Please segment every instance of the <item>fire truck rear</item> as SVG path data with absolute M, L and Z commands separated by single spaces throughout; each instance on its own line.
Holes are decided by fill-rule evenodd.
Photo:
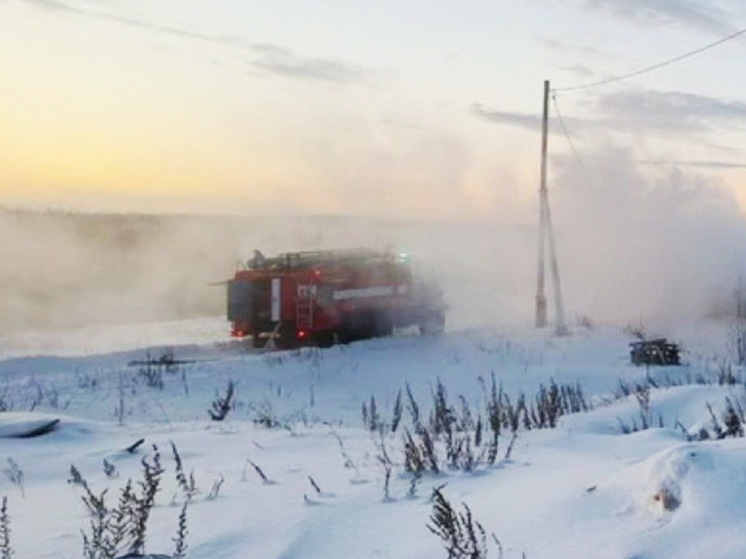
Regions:
M 441 291 L 437 285 L 417 276 L 408 255 L 364 249 L 354 250 L 286 253 L 266 258 L 257 251 L 254 258 L 228 281 L 228 319 L 232 324 L 232 335 L 236 337 L 250 337 L 255 347 L 291 348 L 306 345 L 328 346 L 368 338 L 391 335 L 394 328 L 417 326 L 422 333 L 440 333 L 445 325 L 445 309 Z

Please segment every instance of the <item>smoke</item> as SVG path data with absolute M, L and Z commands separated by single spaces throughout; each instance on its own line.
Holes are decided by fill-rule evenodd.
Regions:
M 442 285 L 449 307 L 449 326 L 462 327 L 515 317 L 515 302 L 525 297 L 513 298 L 511 279 L 531 270 L 516 270 L 513 253 L 523 233 L 520 229 L 462 222 L 399 221 L 343 216 L 267 217 L 167 216 L 128 214 L 89 214 L 62 212 L 36 212 L 0 210 L 0 233 L 5 241 L 0 249 L 0 281 L 5 295 L 0 303 L 0 333 L 144 321 L 161 321 L 200 316 L 220 316 L 225 314 L 225 282 L 256 247 L 268 255 L 286 251 L 317 250 L 360 247 L 393 248 L 410 254 L 423 275 L 431 276 Z
M 43 328 L 56 329 L 95 324 L 172 320 L 200 316 L 225 316 L 225 281 L 233 274 L 238 261 L 248 259 L 256 247 L 269 255 L 280 252 L 360 247 L 391 248 L 410 253 L 422 273 L 433 277 L 444 289 L 448 310 L 448 328 L 456 329 L 486 325 L 502 327 L 532 324 L 536 283 L 537 223 L 519 225 L 482 219 L 441 221 L 425 219 L 393 220 L 347 216 L 246 217 L 68 213 L 0 210 L 0 280 L 4 295 L 0 303 L 0 333 Z M 716 182 L 672 168 L 660 175 L 644 176 L 627 150 L 608 148 L 585 157 L 585 170 L 568 158 L 557 158 L 551 165 L 550 193 L 568 321 L 585 315 L 593 321 L 623 324 L 645 320 L 690 318 L 728 309 L 744 266 L 746 232 L 737 204 L 725 188 Z
M 602 320 L 676 319 L 698 317 L 727 309 L 744 268 L 746 229 L 736 201 L 724 185 L 699 175 L 686 174 L 674 166 L 657 175 L 647 177 L 641 173 L 628 150 L 607 147 L 585 159 L 585 172 L 574 160 L 566 159 L 557 161 L 556 187 L 552 195 L 557 218 L 560 249 L 569 308 Z
M 191 235 L 199 236 L 198 227 L 185 231 L 178 223 L 166 218 L 142 216 L 111 216 L 49 212 L 2 211 L 0 215 L 0 232 L 4 240 L 0 253 L 0 274 L 4 295 L 0 307 L 0 331 L 15 331 L 32 328 L 60 327 L 184 317 L 207 312 L 214 307 L 215 294 L 206 288 L 209 276 L 205 270 L 214 269 L 218 261 L 201 242 L 194 244 Z M 193 266 L 201 261 L 204 266 Z

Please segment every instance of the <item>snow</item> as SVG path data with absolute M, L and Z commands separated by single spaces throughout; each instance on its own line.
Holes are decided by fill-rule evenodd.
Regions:
M 708 404 L 719 419 L 726 400 L 744 403 L 743 382 L 728 386 L 710 382 L 728 359 L 728 328 L 721 324 L 679 325 L 669 337 L 684 344 L 684 367 L 634 367 L 629 365 L 628 344 L 633 339 L 620 328 L 579 329 L 560 339 L 544 331 L 473 329 L 422 337 L 406 330 L 392 337 L 321 349 L 256 354 L 227 338 L 227 324 L 219 318 L 163 323 L 93 327 L 64 333 L 30 332 L 0 339 L 0 402 L 8 411 L 1 413 L 0 495 L 8 496 L 12 546 L 18 557 L 82 558 L 82 532 L 90 529 L 81 486 L 69 482 L 74 464 L 96 495 L 107 488 L 107 502 L 113 506 L 126 479 L 142 480 L 142 458 L 152 459 L 156 445 L 166 472 L 148 526 L 146 552 L 172 554 L 180 510 L 186 498 L 175 477 L 174 444 L 187 473 L 193 472 L 199 492 L 187 506 L 187 556 L 194 559 L 342 559 L 447 557 L 443 544 L 429 529 L 433 489 L 438 487 L 457 511 L 466 504 L 477 521 L 500 541 L 504 558 L 555 559 L 559 557 L 628 558 L 733 558 L 746 556 L 746 539 L 740 519 L 746 514 L 746 438 L 694 441 L 685 436 L 713 426 Z M 482 413 L 492 379 L 514 400 L 521 391 L 531 402 L 542 384 L 580 385 L 593 410 L 562 416 L 556 429 L 520 430 L 509 457 L 505 457 L 511 433 L 503 432 L 496 462 L 467 471 L 442 468 L 440 473 L 426 472 L 411 496 L 411 477 L 403 470 L 403 428 L 412 429 L 407 410 L 396 433 L 390 431 L 396 394 L 410 389 L 426 420 L 438 382 L 446 389 L 449 403 L 460 412 L 462 395 L 474 414 Z M 149 386 L 137 362 L 171 351 L 188 364 L 161 371 L 162 387 Z M 211 421 L 207 412 L 216 397 L 224 395 L 229 381 L 237 383 L 237 402 L 224 421 Z M 382 435 L 365 428 L 360 410 L 372 400 L 387 426 Z M 621 395 L 620 386 L 651 385 L 647 410 L 635 394 Z M 55 418 L 60 420 L 53 432 L 35 438 L 14 438 Z M 394 466 L 386 499 L 385 470 L 380 459 L 382 443 Z M 623 434 L 646 419 L 652 428 Z M 497 546 L 489 536 L 490 557 L 499 557 Z M 146 441 L 132 453 L 125 449 L 142 437 Z M 103 461 L 114 466 L 113 475 L 104 473 Z M 13 478 L 13 463 L 21 470 L 23 479 Z M 222 479 L 217 496 L 210 494 Z
M 0 438 L 17 438 L 32 437 L 38 434 L 54 429 L 59 422 L 58 418 L 43 414 L 5 412 L 0 415 Z

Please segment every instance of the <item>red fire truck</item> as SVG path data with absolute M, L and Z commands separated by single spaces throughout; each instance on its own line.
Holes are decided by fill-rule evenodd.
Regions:
M 256 250 L 254 258 L 239 269 L 228 283 L 227 317 L 232 324 L 232 335 L 237 338 L 250 336 L 255 347 L 293 348 L 302 345 L 329 346 L 361 339 L 391 335 L 394 328 L 417 326 L 422 333 L 439 333 L 444 329 L 445 309 L 441 291 L 436 284 L 418 277 L 409 256 L 389 251 L 357 249 L 347 250 L 285 253 L 266 258 Z

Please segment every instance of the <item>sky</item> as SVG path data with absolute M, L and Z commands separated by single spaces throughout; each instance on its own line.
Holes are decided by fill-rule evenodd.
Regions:
M 604 187 L 613 171 L 601 164 L 609 153 L 623 153 L 628 170 L 654 182 L 673 173 L 719 190 L 735 207 L 745 207 L 743 143 L 746 114 L 743 35 L 689 58 L 651 72 L 598 87 L 561 91 L 645 68 L 699 48 L 740 30 L 746 20 L 746 6 L 737 1 L 595 0 L 500 1 L 380 1 L 130 0 L 0 0 L 0 203 L 6 205 L 108 211 L 243 213 L 339 213 L 411 218 L 481 218 L 520 222 L 534 218 L 539 177 L 541 112 L 544 79 L 558 92 L 551 105 L 550 189 L 570 174 L 591 189 Z

